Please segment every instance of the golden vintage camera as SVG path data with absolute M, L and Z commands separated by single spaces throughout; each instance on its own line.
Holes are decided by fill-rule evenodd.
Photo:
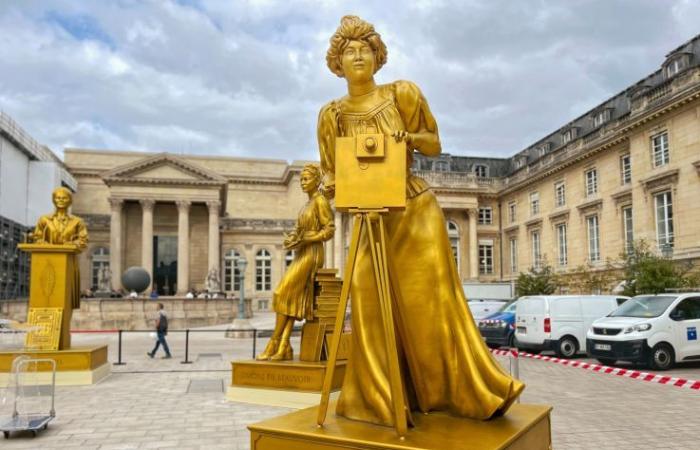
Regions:
M 351 209 L 377 209 L 404 210 L 406 205 L 406 142 L 398 142 L 390 136 L 374 133 L 360 134 L 353 137 L 340 137 L 336 139 L 335 200 L 335 208 L 340 211 L 347 211 Z

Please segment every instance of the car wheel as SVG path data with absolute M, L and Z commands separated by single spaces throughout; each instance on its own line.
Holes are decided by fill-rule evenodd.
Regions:
M 659 343 L 652 349 L 649 362 L 650 367 L 655 370 L 663 371 L 672 368 L 674 363 L 674 352 L 672 347 L 669 344 Z
M 597 361 L 603 365 L 610 366 L 614 365 L 616 362 L 616 360 L 615 359 L 603 358 L 597 358 Z
M 559 341 L 556 349 L 556 353 L 559 358 L 571 358 L 577 354 L 578 348 L 578 344 L 575 338 L 571 336 L 563 336 Z

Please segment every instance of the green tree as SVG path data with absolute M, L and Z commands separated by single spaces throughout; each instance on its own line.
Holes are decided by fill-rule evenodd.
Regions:
M 624 258 L 624 264 L 625 284 L 623 294 L 629 296 L 644 294 L 659 294 L 675 289 L 680 289 L 692 286 L 698 281 L 690 273 L 693 268 L 692 264 L 686 264 L 682 265 L 674 263 L 671 258 L 659 255 L 652 251 L 650 246 L 645 240 L 635 241 L 631 250 Z
M 614 268 L 610 261 L 605 266 L 597 267 L 587 264 L 578 266 L 574 271 L 571 277 L 570 284 L 574 292 L 578 292 L 582 294 L 592 294 L 597 295 L 609 292 L 610 287 L 614 280 L 614 276 L 613 272 Z
M 559 281 L 551 266 L 544 264 L 539 268 L 531 268 L 526 272 L 521 272 L 518 277 L 517 282 L 516 293 L 517 297 L 529 295 L 550 295 L 556 292 L 559 287 Z

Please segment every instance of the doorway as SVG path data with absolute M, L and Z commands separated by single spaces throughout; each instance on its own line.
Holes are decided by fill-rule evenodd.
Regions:
M 172 236 L 156 235 L 153 242 L 154 254 L 153 264 L 154 284 L 154 289 L 161 295 L 175 295 L 177 284 L 177 236 Z

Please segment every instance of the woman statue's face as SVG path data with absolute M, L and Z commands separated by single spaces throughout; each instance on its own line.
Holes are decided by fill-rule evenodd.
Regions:
M 314 175 L 307 171 L 302 171 L 300 179 L 300 184 L 303 192 L 308 193 L 318 189 L 319 184 L 317 179 Z
M 70 195 L 63 191 L 57 191 L 53 196 L 53 202 L 56 208 L 61 209 L 65 209 L 69 207 L 71 203 L 71 199 Z
M 353 40 L 349 42 L 347 46 L 343 51 L 341 58 L 341 63 L 345 78 L 350 82 L 363 82 L 371 80 L 374 74 L 376 61 L 372 48 L 365 42 Z

